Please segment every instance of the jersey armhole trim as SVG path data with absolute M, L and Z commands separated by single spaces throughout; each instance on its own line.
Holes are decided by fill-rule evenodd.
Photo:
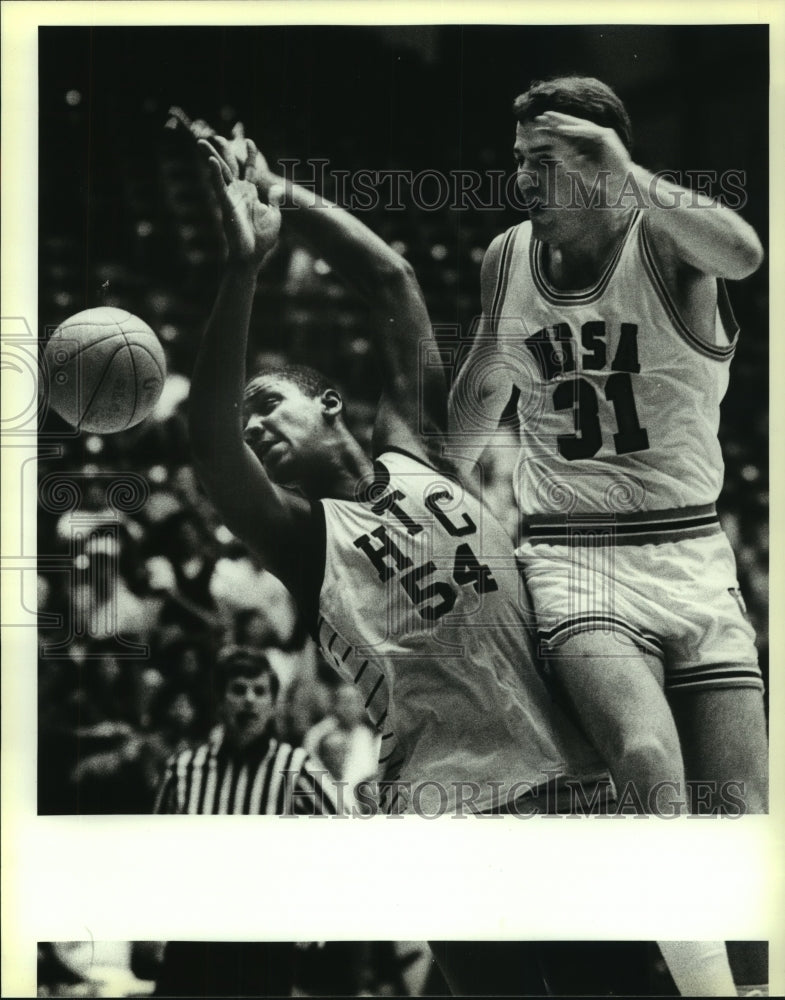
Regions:
M 444 465 L 434 464 L 406 449 L 393 445 L 388 445 L 379 455 L 374 457 L 374 462 L 382 462 L 384 454 L 397 453 L 416 462 L 423 467 L 436 475 L 457 483 L 460 488 L 479 502 L 488 514 L 490 510 L 478 494 L 464 478 L 459 470 L 451 459 L 445 458 Z
M 489 320 L 492 334 L 496 335 L 502 305 L 505 299 L 510 275 L 514 246 L 520 226 L 514 226 L 508 230 L 504 237 L 500 257 L 496 283 L 489 316 Z
M 725 279 L 717 278 L 717 305 L 723 329 L 728 339 L 730 349 L 734 351 L 740 332 L 740 328 L 732 307 L 728 293 Z
M 654 289 L 677 332 L 687 344 L 698 352 L 713 360 L 724 361 L 732 357 L 735 350 L 739 329 L 732 311 L 724 279 L 716 279 L 717 287 L 717 307 L 729 344 L 724 347 L 711 344 L 694 332 L 686 323 L 675 304 L 656 261 L 646 227 L 645 217 L 639 229 L 639 244 L 644 267 Z
M 382 461 L 385 454 L 390 453 L 398 453 L 416 462 L 426 468 L 438 474 L 443 475 L 449 474 L 444 470 L 429 462 L 424 458 L 417 455 L 413 452 L 396 445 L 387 445 L 378 455 L 374 455 L 374 461 Z

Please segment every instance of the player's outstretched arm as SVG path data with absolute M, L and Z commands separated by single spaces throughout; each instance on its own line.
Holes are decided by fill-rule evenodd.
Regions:
M 512 393 L 514 364 L 505 362 L 504 347 L 489 317 L 499 268 L 503 234 L 493 240 L 484 257 L 481 272 L 481 294 L 483 313 L 467 356 L 461 365 L 451 388 L 448 401 L 448 432 L 451 447 L 458 449 L 464 459 L 476 462 L 492 437 Z
M 435 443 L 446 424 L 446 383 L 439 365 L 421 363 L 430 347 L 437 353 L 437 347 L 423 294 L 411 265 L 366 225 L 343 208 L 296 184 L 268 172 L 262 175 L 262 191 L 283 187 L 282 206 L 287 222 L 310 247 L 332 267 L 345 283 L 366 300 L 371 312 L 370 332 L 379 358 L 383 389 L 374 436 L 374 448 L 379 452 L 392 437 L 400 445 L 402 436 L 412 436 L 411 447 L 422 445 L 421 432 L 425 432 L 425 442 Z
M 684 188 L 634 163 L 615 131 L 573 116 L 554 111 L 548 111 L 534 119 L 544 136 L 566 141 L 576 150 L 585 150 L 576 159 L 591 160 L 602 170 L 608 172 L 610 202 L 642 207 L 646 212 L 646 223 L 659 254 L 670 261 L 683 263 L 706 275 L 728 279 L 742 279 L 754 272 L 763 260 L 762 246 L 753 228 L 736 213 L 708 196 Z
M 411 265 L 359 219 L 321 196 L 274 173 L 257 152 L 254 175 L 262 198 L 275 192 L 286 218 L 286 225 L 333 268 L 343 281 L 365 299 L 371 310 L 370 332 L 379 356 L 383 390 L 375 428 L 374 447 L 378 453 L 388 442 L 419 451 L 423 446 L 433 461 L 441 452 L 442 435 L 446 427 L 446 384 L 441 367 L 433 362 L 437 347 L 423 295 Z M 215 136 L 211 140 L 224 157 L 243 156 L 242 143 Z M 430 354 L 430 364 L 421 363 Z
M 248 330 L 258 270 L 277 242 L 280 226 L 280 213 L 277 206 L 260 203 L 251 166 L 241 180 L 208 143 L 200 142 L 200 149 L 208 162 L 213 186 L 219 201 L 228 248 L 227 266 L 196 360 L 189 401 L 189 430 L 195 467 L 206 490 L 230 529 L 260 555 L 266 567 L 288 585 L 287 570 L 308 506 L 271 483 L 260 461 L 244 441 L 242 409 Z

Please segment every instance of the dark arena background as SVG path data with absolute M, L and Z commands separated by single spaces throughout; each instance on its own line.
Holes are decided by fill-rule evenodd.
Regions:
M 223 250 L 216 205 L 190 135 L 168 125 L 173 104 L 225 133 L 239 120 L 273 165 L 288 160 L 290 174 L 338 199 L 349 190 L 351 209 L 411 262 L 420 280 L 448 369 L 456 337 L 467 334 L 479 312 L 479 266 L 490 239 L 523 216 L 492 193 L 513 176 L 511 100 L 536 79 L 568 73 L 597 76 L 615 87 L 633 119 L 634 158 L 652 171 L 667 168 L 721 196 L 733 171 L 737 206 L 768 248 L 768 30 L 764 27 L 450 26 L 305 27 L 41 28 L 39 34 L 39 336 L 45 338 L 72 313 L 101 304 L 126 308 L 152 326 L 164 345 L 170 375 L 154 415 L 130 431 L 112 435 L 77 434 L 50 411 L 43 418 L 39 451 L 39 814 L 143 814 L 151 811 L 163 765 L 174 750 L 202 740 L 214 724 L 212 663 L 219 645 L 234 640 L 265 647 L 283 683 L 278 729 L 296 744 L 330 712 L 334 682 L 283 590 L 224 528 L 202 493 L 191 466 L 184 407 L 195 354 L 218 286 Z M 284 233 L 280 248 L 260 277 L 251 333 L 250 364 L 273 357 L 314 365 L 336 380 L 347 395 L 354 431 L 368 441 L 379 385 L 364 309 L 326 267 Z M 727 466 L 720 515 L 737 555 L 740 583 L 757 635 L 764 676 L 768 670 L 768 264 L 728 289 L 742 331 L 719 430 Z M 513 510 L 508 467 L 497 461 L 490 468 L 496 510 Z M 483 180 L 473 198 L 460 194 L 458 175 L 474 171 Z M 402 957 L 361 952 L 365 970 Z M 664 988 L 649 953 L 648 982 Z

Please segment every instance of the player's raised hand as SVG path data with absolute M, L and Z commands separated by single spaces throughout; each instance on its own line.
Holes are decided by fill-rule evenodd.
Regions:
M 631 157 L 615 130 L 578 117 L 555 111 L 547 111 L 533 119 L 534 123 L 542 134 L 551 140 L 563 140 L 559 145 L 559 156 L 564 159 L 566 168 L 580 169 L 590 163 L 598 169 L 609 171 L 614 178 L 622 179 L 632 165 Z M 572 154 L 564 155 L 564 150 L 572 150 Z
M 231 139 L 227 139 L 213 131 L 208 135 L 198 136 L 213 145 L 220 156 L 228 165 L 234 176 L 246 179 L 246 170 L 251 164 L 255 172 L 256 183 L 269 172 L 267 161 L 254 144 L 253 160 L 249 159 L 248 144 L 249 140 L 245 136 L 244 127 L 241 121 L 233 126 Z
M 218 154 L 219 158 L 223 159 L 235 177 L 246 178 L 246 169 L 249 163 L 247 140 L 243 123 L 238 121 L 232 128 L 230 140 L 221 136 L 203 119 L 192 120 L 181 107 L 174 106 L 169 109 L 169 117 L 166 126 L 172 128 L 184 127 L 196 140 L 203 140 L 212 145 Z M 253 158 L 254 181 L 264 197 L 270 185 L 280 179 L 270 170 L 267 160 L 255 145 Z
M 261 179 L 270 174 L 270 170 L 266 159 L 256 146 L 251 143 L 255 152 L 251 161 L 248 151 L 248 141 L 245 135 L 243 122 L 237 122 L 232 128 L 232 138 L 229 143 L 231 152 L 235 157 L 243 173 L 252 162 L 255 173 L 255 181 L 258 185 Z
M 184 127 L 196 139 L 207 138 L 215 134 L 215 130 L 205 121 L 201 119 L 193 120 L 189 117 L 183 109 L 178 106 L 172 106 L 169 110 L 169 117 L 166 123 L 165 127 L 175 129 L 179 126 Z
M 267 206 L 260 201 L 256 185 L 256 165 L 258 152 L 253 142 L 245 138 L 243 177 L 240 176 L 241 167 L 235 155 L 230 165 L 219 150 L 223 151 L 228 145 L 228 140 L 212 137 L 199 140 L 199 149 L 207 160 L 212 184 L 222 210 L 223 224 L 231 261 L 259 266 L 277 243 L 281 221 L 277 194 Z

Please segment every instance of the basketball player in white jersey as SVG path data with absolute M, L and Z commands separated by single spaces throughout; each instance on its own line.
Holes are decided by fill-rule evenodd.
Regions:
M 341 395 L 311 369 L 290 368 L 258 375 L 245 387 L 244 359 L 257 272 L 277 241 L 281 212 L 260 203 L 253 186 L 277 203 L 281 191 L 251 142 L 238 163 L 231 144 L 216 137 L 200 146 L 208 158 L 229 247 L 229 264 L 201 347 L 191 387 L 190 426 L 194 454 L 203 482 L 231 528 L 253 546 L 295 596 L 303 613 L 312 617 L 324 655 L 365 694 L 365 704 L 381 735 L 388 810 L 517 811 L 546 808 L 537 792 L 542 783 L 570 769 L 586 775 L 597 761 L 544 696 L 527 641 L 529 618 L 510 544 L 500 526 L 451 471 L 443 472 L 432 432 L 441 426 L 446 394 L 437 365 L 419 365 L 419 352 L 437 349 L 420 290 L 409 266 L 355 218 L 292 184 L 285 187 L 299 233 L 370 301 L 385 388 L 374 431 L 375 462 L 370 461 L 344 425 Z M 498 949 L 468 968 L 442 945 L 433 948 L 451 988 L 458 994 L 486 995 L 525 978 L 534 993 L 548 992 L 539 972 L 536 945 L 512 941 L 501 962 Z M 733 986 L 723 949 L 716 955 L 706 943 L 661 944 L 673 976 L 689 995 L 719 996 Z
M 743 279 L 759 266 L 763 251 L 755 233 L 738 215 L 708 198 L 653 176 L 630 159 L 630 123 L 620 99 L 604 84 L 591 78 L 563 78 L 535 85 L 515 101 L 518 183 L 531 217 L 493 240 L 482 267 L 483 322 L 450 396 L 450 429 L 467 458 L 478 459 L 515 387 L 519 390 L 520 449 L 514 485 L 522 523 L 518 551 L 538 620 L 541 650 L 548 658 L 550 675 L 609 766 L 618 789 L 633 788 L 645 811 L 654 807 L 649 794 L 662 781 L 684 784 L 685 777 L 709 783 L 700 806 L 721 809 L 731 781 L 750 812 L 766 811 L 766 747 L 761 671 L 737 582 L 734 558 L 714 508 L 724 475 L 717 435 L 719 410 L 738 333 L 725 288 L 725 279 Z
M 724 811 L 729 788 L 741 793 L 746 812 L 767 810 L 767 740 L 757 653 L 736 578 L 735 559 L 718 522 L 714 505 L 723 483 L 723 462 L 717 438 L 719 410 L 738 333 L 724 281 L 744 279 L 761 265 L 762 249 L 756 234 L 738 215 L 707 197 L 654 176 L 630 159 L 631 127 L 624 105 L 608 86 L 592 78 L 563 78 L 535 84 L 515 101 L 517 182 L 531 218 L 494 239 L 482 267 L 483 322 L 449 396 L 450 433 L 465 458 L 478 459 L 516 387 L 521 446 L 514 483 L 521 525 L 518 551 L 540 627 L 540 652 L 548 657 L 550 677 L 607 763 L 621 793 L 630 788 L 644 811 L 656 806 L 650 794 L 662 781 L 684 787 L 685 771 L 697 795 L 686 798 L 695 811 Z M 746 955 L 758 983 L 767 978 L 762 954 Z

